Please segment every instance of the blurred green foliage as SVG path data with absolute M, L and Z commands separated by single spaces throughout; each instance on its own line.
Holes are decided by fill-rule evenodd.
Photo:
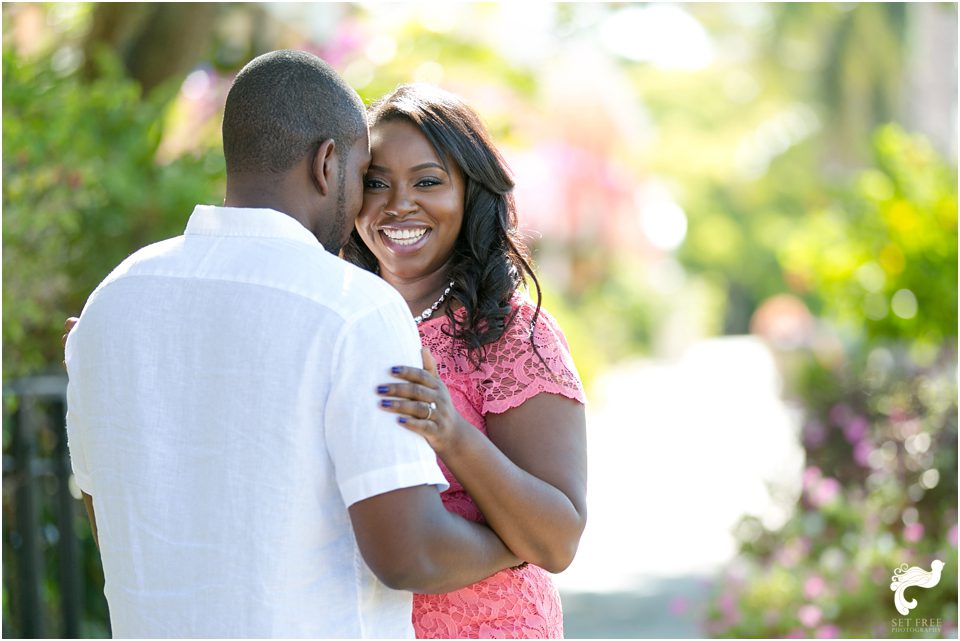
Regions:
M 651 149 L 649 163 L 656 172 L 672 177 L 677 197 L 689 219 L 689 233 L 677 257 L 692 274 L 702 279 L 725 299 L 719 331 L 729 334 L 747 333 L 752 315 L 766 298 L 787 291 L 803 296 L 814 313 L 820 310 L 823 296 L 784 259 L 782 246 L 812 212 L 821 211 L 837 200 L 832 188 L 873 162 L 872 131 L 898 117 L 897 102 L 905 90 L 907 10 L 902 3 L 846 5 L 837 3 L 791 3 L 763 6 L 733 3 L 711 3 L 692 6 L 690 10 L 718 38 L 730 42 L 728 56 L 720 57 L 708 70 L 684 74 L 642 66 L 629 70 L 637 90 L 657 123 L 659 145 Z M 956 21 L 955 11 L 943 4 L 943 19 Z M 851 224 L 844 231 L 861 232 Z
M 779 531 L 769 531 L 754 517 L 740 523 L 741 554 L 722 581 L 709 613 L 708 631 L 722 637 L 936 637 L 956 635 L 957 625 L 957 170 L 939 158 L 924 140 L 887 125 L 874 135 L 875 163 L 795 228 L 782 246 L 783 265 L 798 274 L 821 299 L 824 320 L 842 336 L 840 355 L 824 343 L 800 354 L 790 388 L 804 409 L 803 439 L 807 457 L 803 496 L 792 519 Z M 892 627 L 891 619 L 906 618 L 895 610 L 890 586 L 895 568 L 904 563 L 929 570 L 935 558 L 946 563 L 939 586 L 906 594 L 920 603 L 908 616 L 941 620 L 940 628 L 908 633 Z
M 875 167 L 861 173 L 850 192 L 808 215 L 803 225 L 780 243 L 781 259 L 787 270 L 792 271 L 823 300 L 824 311 L 849 327 L 862 327 L 870 339 L 898 339 L 918 342 L 934 350 L 946 339 L 957 335 L 957 171 L 945 163 L 922 137 L 910 136 L 894 124 L 880 128 L 874 136 Z
M 63 323 L 67 316 L 78 315 L 87 296 L 112 268 L 141 246 L 181 233 L 194 204 L 221 200 L 224 171 L 221 153 L 201 151 L 159 165 L 155 156 L 163 135 L 164 114 L 178 86 L 168 85 L 142 100 L 138 85 L 124 77 L 115 58 L 105 52 L 100 58 L 100 79 L 85 84 L 76 74 L 58 72 L 49 55 L 26 60 L 12 48 L 3 49 L 3 381 L 59 369 Z M 81 571 L 86 585 L 80 634 L 87 637 L 108 637 L 106 604 L 102 591 L 102 569 L 85 515 L 77 502 L 75 527 L 81 546 Z M 60 568 L 55 540 L 55 499 L 48 486 L 53 478 L 39 478 L 43 566 L 41 571 L 47 633 L 58 633 Z M 4 503 L 4 558 L 15 552 L 20 529 L 9 507 L 18 479 L 7 479 L 5 462 Z M 16 594 L 9 591 L 16 584 L 17 563 L 5 563 L 3 597 L 4 631 L 16 634 Z M 51 426 L 43 424 L 36 435 L 36 457 L 50 461 L 58 436 Z M 5 398 L 3 432 L 4 458 L 9 454 L 15 398 Z
M 645 284 L 637 275 L 642 269 L 627 256 L 611 257 L 586 248 L 568 248 L 575 270 L 590 273 L 596 281 L 582 288 L 551 281 L 545 274 L 539 276 L 544 295 L 543 305 L 559 324 L 576 359 L 576 365 L 589 397 L 606 369 L 649 348 L 669 306 L 668 298 Z
M 195 203 L 221 200 L 224 171 L 221 154 L 211 151 L 185 155 L 166 165 L 157 164 L 156 151 L 163 137 L 162 116 L 179 85 L 170 85 L 142 101 L 137 84 L 124 78 L 115 59 L 105 52 L 100 59 L 103 72 L 99 79 L 85 84 L 74 74 L 57 73 L 48 56 L 25 60 L 12 47 L 3 50 L 3 273 L 3 382 L 38 372 L 61 360 L 60 338 L 65 317 L 78 314 L 87 296 L 115 265 L 139 247 L 180 233 Z

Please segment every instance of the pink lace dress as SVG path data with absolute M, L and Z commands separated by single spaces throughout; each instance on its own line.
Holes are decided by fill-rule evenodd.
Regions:
M 442 330 L 450 325 L 445 315 L 430 319 L 419 326 L 422 344 L 430 349 L 438 364 L 439 375 L 448 387 L 454 404 L 463 417 L 486 435 L 486 414 L 504 412 L 543 392 L 563 395 L 584 404 L 585 396 L 565 338 L 553 319 L 541 308 L 534 336 L 537 348 L 549 367 L 548 371 L 530 346 L 530 327 L 536 305 L 517 296 L 513 303 L 520 308 L 509 330 L 497 343 L 487 346 L 487 357 L 478 371 Z M 466 588 L 451 593 L 414 595 L 413 622 L 417 638 L 563 638 L 563 622 L 559 595 L 548 572 L 529 563 L 521 568 L 506 569 Z M 441 496 L 447 510 L 476 522 L 485 522 L 482 514 L 461 485 L 442 462 L 437 459 L 450 487 Z

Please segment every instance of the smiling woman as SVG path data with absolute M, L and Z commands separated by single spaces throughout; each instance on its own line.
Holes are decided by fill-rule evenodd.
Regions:
M 464 179 L 458 166 L 440 157 L 420 130 L 406 120 L 386 121 L 373 129 L 370 148 L 376 154 L 365 179 L 365 193 L 364 204 L 357 222 L 357 229 L 366 245 L 379 257 L 382 276 L 388 274 L 406 284 L 421 283 L 421 289 L 428 298 L 446 282 L 445 276 L 463 220 Z
M 520 284 L 529 278 L 538 294 L 535 319 L 539 311 L 539 283 L 529 264 L 518 229 L 513 194 L 514 185 L 504 161 L 476 113 L 454 95 L 429 85 L 415 84 L 402 86 L 369 107 L 373 159 L 365 184 L 364 206 L 352 239 L 344 251 L 344 258 L 382 276 L 402 293 L 413 310 L 432 304 L 450 281 L 455 282 L 450 297 L 457 305 L 445 307 L 458 340 L 467 348 L 474 363 L 480 362 L 486 345 L 501 337 L 516 310 L 508 303 Z M 463 317 L 452 314 L 454 308 L 464 308 Z M 423 229 L 423 238 L 409 243 Z
M 457 97 L 426 85 L 403 86 L 371 107 L 371 163 L 364 182 L 364 204 L 344 257 L 378 274 L 401 293 L 415 317 L 425 349 L 425 368 L 395 367 L 391 373 L 396 379 L 377 388 L 382 410 L 397 414 L 397 423 L 423 436 L 435 451 L 450 488 L 441 495 L 446 509 L 466 519 L 488 524 L 522 562 L 454 593 L 414 595 L 413 624 L 419 638 L 558 638 L 564 633 L 559 595 L 548 572 L 560 572 L 572 562 L 585 524 L 586 457 L 583 389 L 561 330 L 539 304 L 539 288 L 517 233 L 517 220 L 508 170 L 475 113 Z M 535 283 L 538 300 L 535 304 L 519 292 L 527 276 Z

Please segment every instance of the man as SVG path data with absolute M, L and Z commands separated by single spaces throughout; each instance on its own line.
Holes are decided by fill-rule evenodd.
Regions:
M 227 181 L 225 207 L 196 206 L 183 235 L 142 249 L 123 262 L 94 290 L 65 346 L 68 373 L 68 429 L 73 466 L 101 549 L 113 634 L 120 637 L 411 637 L 411 592 L 441 592 L 457 589 L 520 562 L 488 528 L 460 519 L 443 509 L 438 492 L 446 486 L 429 445 L 378 410 L 374 390 L 392 365 L 419 365 L 419 339 L 408 308 L 391 286 L 335 257 L 349 235 L 362 201 L 362 179 L 370 159 L 367 127 L 361 99 L 322 60 L 303 52 L 279 51 L 256 58 L 239 73 L 228 95 L 222 124 Z

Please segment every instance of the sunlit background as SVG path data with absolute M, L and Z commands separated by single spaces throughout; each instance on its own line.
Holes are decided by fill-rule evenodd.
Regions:
M 306 48 L 332 63 L 368 102 L 406 81 L 430 82 L 459 93 L 480 112 L 515 173 L 518 208 L 544 287 L 544 302 L 566 333 L 589 394 L 590 521 L 575 563 L 556 579 L 562 590 L 567 637 L 957 637 L 957 4 L 566 4 L 514 3 L 140 4 L 3 4 L 3 636 L 108 636 L 99 560 L 67 466 L 62 429 L 61 326 L 113 266 L 141 245 L 180 233 L 195 202 L 219 203 L 225 182 L 218 123 L 231 78 L 253 56 L 277 48 Z M 920 630 L 898 625 L 890 583 L 901 564 L 929 569 L 936 558 L 947 564 L 937 586 L 907 593 L 919 602 L 909 616 L 931 620 Z

